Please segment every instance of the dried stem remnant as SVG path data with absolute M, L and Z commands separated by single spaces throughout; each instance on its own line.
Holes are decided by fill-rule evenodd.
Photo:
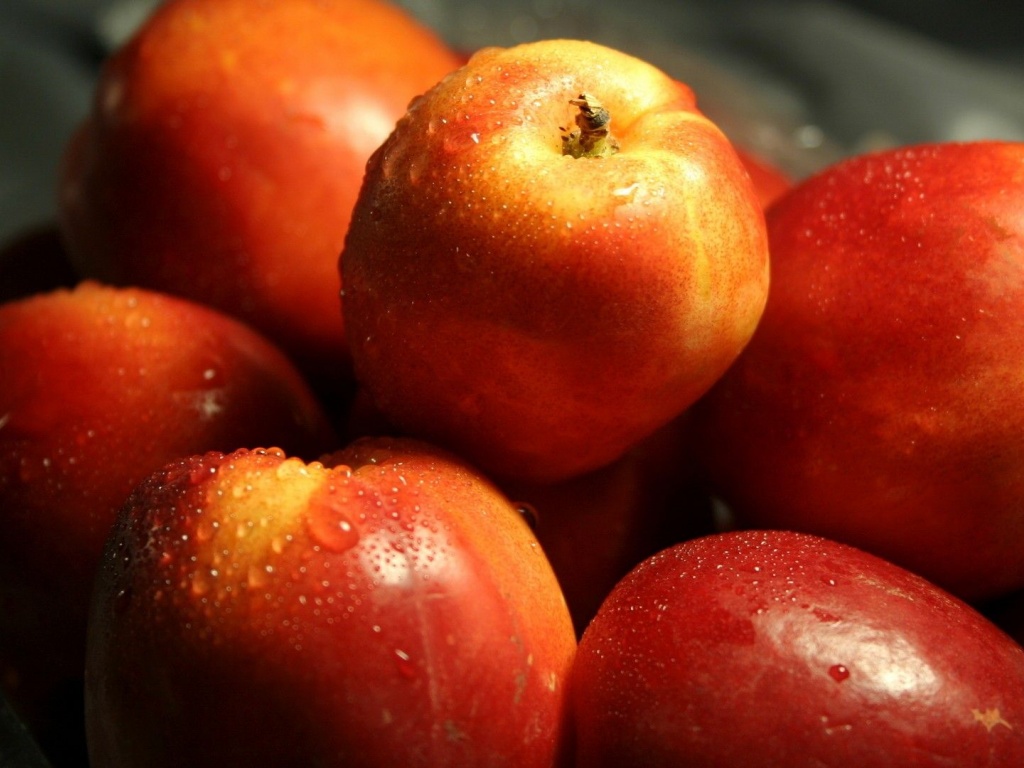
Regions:
M 571 99 L 569 103 L 579 108 L 575 118 L 576 128 L 571 130 L 563 128 L 562 143 L 563 154 L 576 158 L 585 157 L 604 157 L 615 153 L 620 146 L 608 128 L 611 120 L 610 112 L 592 95 L 583 93 L 577 98 Z

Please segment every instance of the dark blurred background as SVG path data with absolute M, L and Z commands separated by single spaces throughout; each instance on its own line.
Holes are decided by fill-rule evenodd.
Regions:
M 694 86 L 703 107 L 735 140 L 758 150 L 798 178 L 844 155 L 887 146 L 930 141 L 988 138 L 1024 139 L 1024 47 L 1014 4 L 947 0 L 760 0 L 614 0 L 398 0 L 462 50 L 556 36 L 584 37 L 618 47 L 649 59 Z M 85 113 L 98 69 L 107 53 L 124 40 L 153 7 L 156 0 L 2 0 L 0 16 L 0 245 L 20 231 L 53 218 L 56 162 L 70 132 Z

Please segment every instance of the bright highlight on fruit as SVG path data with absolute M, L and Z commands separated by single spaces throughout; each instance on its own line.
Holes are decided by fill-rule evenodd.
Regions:
M 166 766 L 319 765 L 427 766 L 502 765 L 549 768 L 567 753 L 568 678 L 577 643 L 567 608 L 549 563 L 517 509 L 486 480 L 455 457 L 413 440 L 363 440 L 318 462 L 305 463 L 273 448 L 200 455 L 167 465 L 142 482 L 119 513 L 97 581 L 88 642 L 86 697 L 90 757 L 94 765 Z
M 582 637 L 574 670 L 573 697 L 578 766 L 590 768 L 705 766 L 856 766 L 867 768 L 898 766 L 1009 766 L 1024 763 L 1024 650 L 974 610 L 914 574 L 847 545 L 809 535 L 773 530 L 719 534 L 677 544 L 642 562 L 613 589 Z

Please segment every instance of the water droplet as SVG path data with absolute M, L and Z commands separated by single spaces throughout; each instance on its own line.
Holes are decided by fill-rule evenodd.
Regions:
M 525 502 L 515 502 L 515 508 L 518 513 L 532 530 L 536 531 L 539 521 L 539 516 L 534 506 Z
M 316 543 L 333 552 L 343 552 L 355 546 L 359 540 L 359 532 L 342 509 L 343 500 L 334 498 L 332 493 L 311 500 L 307 524 L 310 535 Z
M 408 679 L 413 679 L 416 675 L 416 668 L 410 658 L 409 654 L 403 650 L 396 648 L 394 651 L 396 662 L 396 667 L 400 675 Z
M 841 664 L 831 665 L 828 671 L 829 675 L 839 684 L 849 678 L 850 672 L 848 668 Z

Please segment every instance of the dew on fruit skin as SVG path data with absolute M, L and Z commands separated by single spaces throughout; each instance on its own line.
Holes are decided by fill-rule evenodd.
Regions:
M 435 117 L 428 120 L 427 131 L 428 135 L 431 135 L 435 133 L 440 129 L 447 125 L 447 119 L 442 117 L 440 118 Z
M 410 655 L 405 651 L 396 647 L 394 651 L 396 667 L 400 675 L 405 678 L 410 680 L 416 678 L 416 666 L 411 660 Z
M 524 521 L 529 526 L 531 530 L 536 530 L 539 522 L 539 516 L 534 506 L 525 502 L 516 502 L 515 507 L 516 511 Z
M 342 499 L 332 504 L 330 499 L 311 498 L 309 513 L 306 520 L 307 528 L 312 539 L 321 546 L 330 551 L 339 553 L 349 550 L 357 544 L 360 538 L 359 532 L 348 516 L 338 508 L 345 503 Z
M 838 683 L 844 682 L 846 680 L 850 677 L 850 671 L 844 664 L 835 664 L 828 669 L 828 673 L 831 678 Z

